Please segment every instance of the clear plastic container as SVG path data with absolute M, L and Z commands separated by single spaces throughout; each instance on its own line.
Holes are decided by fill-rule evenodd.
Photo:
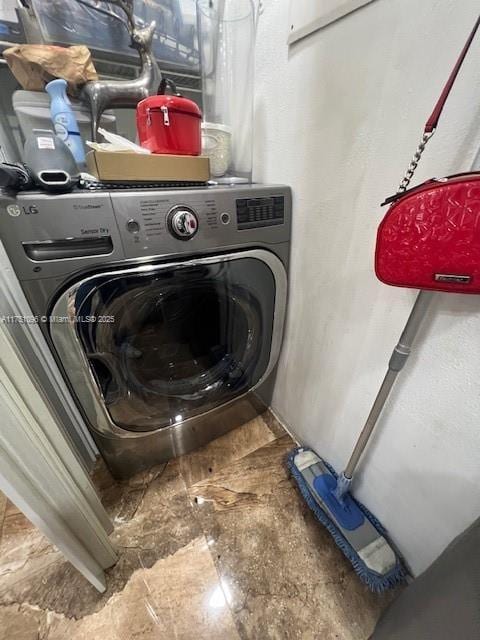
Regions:
M 254 47 L 255 43 L 255 8 L 253 0 L 197 0 L 198 35 L 203 86 L 203 99 L 202 152 L 211 158 L 212 179 L 221 183 L 251 182 L 252 172 Z

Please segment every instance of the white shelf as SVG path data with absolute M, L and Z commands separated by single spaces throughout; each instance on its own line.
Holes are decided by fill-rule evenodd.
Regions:
M 291 44 L 326 26 L 353 11 L 373 1 L 371 0 L 290 0 L 289 31 L 288 44 Z

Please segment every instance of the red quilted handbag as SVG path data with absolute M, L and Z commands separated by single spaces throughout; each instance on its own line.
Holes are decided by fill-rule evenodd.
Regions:
M 444 178 L 434 178 L 412 189 L 407 189 L 427 142 L 434 133 L 444 105 L 480 23 L 479 17 L 430 117 L 426 123 L 421 142 L 396 194 L 382 203 L 390 206 L 378 229 L 375 258 L 375 269 L 377 277 L 383 282 L 389 285 L 450 292 L 480 294 L 480 172 L 463 173 Z

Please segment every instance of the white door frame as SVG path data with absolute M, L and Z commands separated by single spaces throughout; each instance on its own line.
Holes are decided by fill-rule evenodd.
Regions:
M 73 450 L 71 441 L 60 423 L 56 412 L 42 385 L 42 372 L 51 381 L 53 376 L 65 401 L 72 404 L 68 408 L 73 420 L 81 420 L 67 391 L 60 383 L 62 379 L 39 327 L 35 323 L 31 324 L 13 320 L 14 316 L 28 316 L 32 315 L 3 247 L 0 246 L 0 488 L 88 580 L 100 591 L 106 590 L 104 569 L 114 565 L 117 558 L 115 550 L 108 537 L 112 529 L 111 523 L 90 480 L 80 456 Z M 30 361 L 35 361 L 35 374 L 30 369 Z

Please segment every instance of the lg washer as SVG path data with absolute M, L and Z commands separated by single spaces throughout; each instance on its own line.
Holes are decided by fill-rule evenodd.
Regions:
M 115 476 L 123 477 L 196 448 L 257 415 L 269 405 L 281 345 L 286 308 L 291 216 L 291 190 L 286 186 L 246 185 L 231 187 L 210 187 L 167 190 L 142 190 L 82 191 L 56 196 L 30 192 L 11 197 L 0 196 L 0 226 L 3 242 L 28 300 L 99 449 Z

